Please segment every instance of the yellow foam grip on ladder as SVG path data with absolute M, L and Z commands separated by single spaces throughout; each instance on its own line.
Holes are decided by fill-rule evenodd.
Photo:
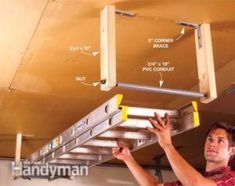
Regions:
M 117 107 L 120 107 L 122 111 L 122 120 L 125 121 L 126 121 L 128 117 L 127 114 L 127 106 L 122 106 L 120 105 L 123 98 L 123 95 L 122 94 L 118 94 L 116 95 L 117 101 Z
M 194 127 L 198 127 L 200 124 L 199 114 L 198 111 L 197 102 L 195 101 L 193 101 L 192 104 L 194 110 L 193 115 L 193 117 Z
M 118 94 L 116 95 L 117 101 L 117 107 L 119 107 L 123 98 L 123 95 L 122 94 Z
M 127 111 L 128 107 L 126 106 L 121 106 L 122 112 L 122 120 L 125 121 L 128 119 Z

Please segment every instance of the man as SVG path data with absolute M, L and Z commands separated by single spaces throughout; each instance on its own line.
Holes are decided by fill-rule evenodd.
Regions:
M 131 154 L 129 149 L 125 145 L 118 143 L 119 148 L 114 148 L 112 152 L 115 157 L 120 160 L 124 161 L 127 166 L 128 167 L 139 184 L 143 186 L 175 186 L 179 185 L 190 186 L 235 186 L 235 172 L 231 171 L 230 167 L 228 167 L 228 163 L 231 157 L 235 154 L 234 139 L 234 132 L 231 127 L 229 127 L 225 124 L 217 123 L 209 130 L 205 144 L 204 151 L 204 155 L 206 159 L 206 172 L 204 176 L 202 175 L 196 170 L 188 163 L 184 160 L 174 147 L 171 140 L 170 129 L 170 122 L 168 113 L 163 120 L 156 112 L 155 114 L 156 120 L 150 118 L 149 120 L 154 128 L 146 128 L 151 132 L 157 135 L 159 144 L 163 149 L 170 163 L 173 170 L 179 181 L 171 183 L 159 183 L 157 179 L 142 168 L 135 160 Z

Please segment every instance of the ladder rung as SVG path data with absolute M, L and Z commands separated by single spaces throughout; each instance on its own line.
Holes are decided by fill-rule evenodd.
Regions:
M 91 140 L 85 143 L 84 146 L 88 146 L 103 147 L 107 147 L 111 148 L 118 147 L 117 145 L 117 141 L 115 140 L 101 140 L 93 139 L 95 140 Z
M 112 152 L 110 148 L 104 148 L 98 147 L 100 148 L 92 147 L 78 147 L 69 152 L 72 153 L 77 153 L 92 154 L 103 154 L 105 155 L 112 154 Z
M 95 163 L 97 161 L 85 160 L 72 160 L 56 159 L 51 161 L 48 163 L 53 164 L 63 164 L 67 165 L 65 164 L 74 165 L 88 165 L 88 166 Z
M 167 113 L 172 117 L 179 117 L 179 112 L 174 110 L 170 110 L 156 109 L 143 108 L 135 107 L 128 107 L 127 112 L 128 116 L 135 116 L 150 117 L 154 117 L 154 113 L 156 112 L 161 116 L 159 117 L 164 117 L 165 115 L 165 113 Z
M 101 155 L 97 155 L 85 154 L 87 155 L 81 154 L 75 154 L 67 153 L 69 154 L 65 154 L 58 158 L 61 159 L 65 159 L 70 160 L 74 159 L 83 160 L 93 160 L 97 161 L 101 159 L 100 156 Z
M 150 120 L 142 119 L 135 119 L 131 118 L 126 121 L 120 124 L 118 127 L 123 128 L 138 129 L 146 129 L 148 127 L 153 128 L 153 127 L 149 121 Z M 175 125 L 177 121 L 176 119 L 170 119 L 171 125 L 171 129 L 174 129 L 178 126 L 175 126 Z
M 133 119 L 131 118 L 126 121 L 120 124 L 119 127 L 128 128 L 141 129 L 145 129 L 147 127 L 152 127 L 151 123 L 147 120 L 145 119 Z
M 100 135 L 99 136 L 99 137 L 106 138 L 117 138 L 132 139 L 136 139 L 147 140 L 151 138 L 151 134 L 146 132 L 139 132 L 123 131 L 116 131 L 110 130 L 112 131 L 107 131 L 104 133 Z

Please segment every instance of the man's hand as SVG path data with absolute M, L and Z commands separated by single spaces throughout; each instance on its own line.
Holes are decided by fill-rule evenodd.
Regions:
M 117 148 L 113 148 L 112 151 L 112 153 L 114 157 L 125 162 L 129 160 L 130 159 L 132 159 L 132 156 L 130 151 L 128 147 L 125 145 L 119 142 L 117 142 L 118 147 Z
M 173 145 L 172 144 L 170 132 L 170 119 L 168 114 L 165 114 L 165 118 L 163 119 L 161 119 L 160 115 L 157 113 L 155 113 L 155 116 L 156 120 L 149 118 L 150 123 L 152 124 L 153 128 L 147 127 L 148 130 L 153 133 L 157 135 L 159 144 L 163 148 L 169 146 Z
M 145 170 L 139 165 L 131 154 L 131 153 L 128 147 L 125 145 L 119 142 L 117 142 L 118 147 L 112 149 L 113 156 L 118 159 L 124 161 L 127 166 L 130 170 L 133 175 L 139 184 L 139 185 L 144 186 L 161 186 L 164 184 L 160 184 L 155 177 Z

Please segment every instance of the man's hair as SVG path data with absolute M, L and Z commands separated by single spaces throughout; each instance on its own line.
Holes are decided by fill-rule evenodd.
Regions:
M 232 126 L 231 124 L 223 122 L 216 122 L 212 124 L 212 125 L 207 132 L 207 137 L 209 134 L 209 133 L 216 129 L 222 129 L 226 131 L 229 143 L 229 147 L 231 147 L 235 146 L 235 126 Z

